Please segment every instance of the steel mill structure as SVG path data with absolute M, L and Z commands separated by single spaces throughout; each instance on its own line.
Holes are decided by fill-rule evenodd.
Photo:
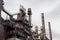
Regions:
M 10 13 L 7 12 L 4 8 L 3 6 L 4 4 L 3 0 L 0 0 L 0 40 L 52 40 L 52 32 L 51 32 L 51 25 L 50 22 L 48 22 L 48 26 L 49 26 L 49 36 L 51 37 L 49 38 L 46 36 L 46 30 L 45 30 L 45 20 L 44 20 L 44 13 L 41 13 L 41 19 L 42 19 L 42 26 L 41 26 L 41 30 L 40 30 L 42 32 L 38 33 L 38 26 L 35 27 L 35 31 L 33 31 L 31 29 L 33 26 L 31 25 L 32 23 L 31 22 L 32 11 L 31 11 L 31 8 L 28 8 L 28 10 L 27 13 L 26 13 L 26 9 L 22 5 L 20 6 L 21 8 L 19 9 L 19 13 L 11 15 Z M 1 11 L 5 12 L 7 15 L 9 15 L 9 19 L 4 20 L 1 16 Z M 17 15 L 17 19 L 15 19 L 13 18 L 14 15 Z M 28 15 L 28 19 L 26 17 Z M 26 15 L 26 14 L 28 14 Z M 4 16 L 3 16 L 4 17 Z

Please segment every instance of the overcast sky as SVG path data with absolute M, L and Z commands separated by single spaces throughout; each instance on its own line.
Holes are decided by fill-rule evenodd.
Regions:
M 8 12 L 11 13 L 11 14 L 18 13 L 19 11 L 20 4 L 23 5 L 26 9 L 31 8 L 32 9 L 32 23 L 35 26 L 37 25 L 39 28 L 40 29 L 41 26 L 41 14 L 42 12 L 45 14 L 45 24 L 46 24 L 45 26 L 46 26 L 46 30 L 48 32 L 48 21 L 50 21 L 51 22 L 52 34 L 53 35 L 53 40 L 60 40 L 60 31 L 59 30 L 60 30 L 60 24 L 59 23 L 60 23 L 60 19 L 59 18 L 60 17 L 60 0 L 4 0 L 4 2 L 5 4 L 4 4 L 4 7 Z M 5 14 L 2 12 L 2 16 L 4 16 L 4 19 L 6 17 Z M 47 34 L 48 34 L 48 33 Z

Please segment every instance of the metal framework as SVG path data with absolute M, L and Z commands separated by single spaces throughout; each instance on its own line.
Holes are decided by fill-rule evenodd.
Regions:
M 14 15 L 12 15 L 5 10 L 3 6 L 3 0 L 0 0 L 0 40 L 15 40 L 17 38 L 20 40 L 49 40 L 47 36 L 46 35 L 45 26 L 44 13 L 41 14 L 42 19 L 41 17 L 42 20 L 42 24 L 41 33 L 39 35 L 38 31 L 38 27 L 36 25 L 36 29 L 35 32 L 32 32 L 31 29 L 32 28 L 31 23 L 31 17 L 32 13 L 31 8 L 28 8 L 28 13 L 27 11 L 28 17 L 29 20 L 26 19 L 26 15 L 25 8 L 22 6 L 19 10 L 20 12 L 16 14 L 15 15 L 17 15 L 17 19 L 14 19 L 13 17 Z M 10 16 L 10 20 L 4 20 L 1 16 L 1 11 L 5 12 L 6 14 Z M 49 25 L 49 30 L 50 36 L 50 40 L 52 40 L 52 35 L 51 31 L 50 22 L 48 23 Z M 37 38 L 40 37 L 40 39 Z

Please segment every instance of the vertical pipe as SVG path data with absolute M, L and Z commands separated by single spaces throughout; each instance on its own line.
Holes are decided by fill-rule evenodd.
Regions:
M 29 25 L 31 25 L 31 15 L 29 15 Z
M 28 12 L 29 18 L 29 25 L 31 25 L 31 17 L 32 13 L 31 12 L 31 8 L 28 8 Z
M 35 27 L 36 34 L 37 34 L 35 39 L 38 40 L 38 26 Z
M 38 35 L 38 26 L 37 27 L 36 25 L 35 30 Z
M 52 36 L 51 27 L 51 25 L 49 21 L 48 24 L 49 28 L 50 40 L 52 40 Z
M 32 13 L 31 12 L 31 8 L 28 8 L 28 12 L 29 20 L 29 24 L 31 27 L 31 17 Z M 29 36 L 30 40 L 33 40 L 33 37 L 31 36 Z M 31 30 L 31 29 L 32 28 L 28 29 Z
M 3 4 L 3 0 L 0 0 L 0 24 L 1 22 L 1 11 L 3 7 L 2 2 Z
M 45 29 L 45 22 L 44 17 L 44 13 L 41 14 L 42 21 L 42 25 L 43 35 L 43 39 L 46 40 Z
M 45 34 L 45 24 L 44 17 L 44 13 L 41 14 L 42 16 L 41 15 L 42 19 L 42 25 L 43 31 Z

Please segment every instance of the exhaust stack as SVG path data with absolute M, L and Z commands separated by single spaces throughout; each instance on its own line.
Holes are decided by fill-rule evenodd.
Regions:
M 31 12 L 31 8 L 28 8 L 28 12 L 29 18 L 29 25 L 31 25 L 31 17 L 32 13 Z
M 42 30 L 43 34 L 42 32 L 43 36 L 43 40 L 46 40 L 45 29 L 45 22 L 44 17 L 44 13 L 41 14 L 42 22 Z
M 51 27 L 51 25 L 49 21 L 48 24 L 49 28 L 50 40 L 52 40 L 52 36 Z

